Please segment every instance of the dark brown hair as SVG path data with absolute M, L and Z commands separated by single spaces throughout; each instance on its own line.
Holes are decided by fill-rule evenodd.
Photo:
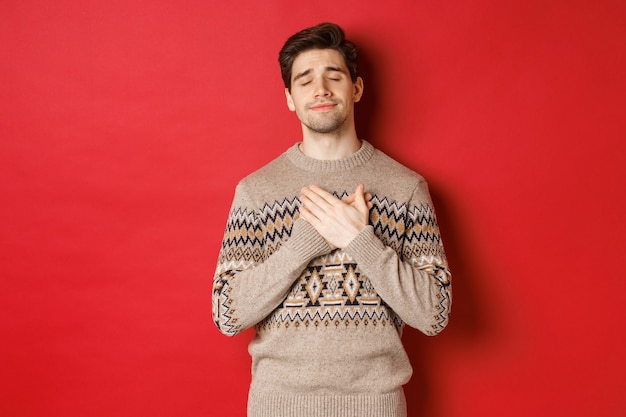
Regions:
M 334 49 L 341 53 L 344 59 L 352 80 L 354 83 L 358 77 L 357 52 L 355 45 L 345 39 L 345 35 L 343 29 L 334 23 L 322 23 L 317 25 L 303 30 L 296 33 L 289 38 L 280 50 L 278 59 L 280 64 L 281 74 L 285 87 L 290 90 L 291 86 L 292 66 L 295 59 L 300 53 L 313 49 Z

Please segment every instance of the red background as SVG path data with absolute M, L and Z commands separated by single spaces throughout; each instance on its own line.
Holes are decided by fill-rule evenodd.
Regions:
M 0 275 L 0 415 L 5 416 L 243 416 L 249 379 L 247 344 L 252 332 L 231 339 L 220 335 L 210 320 L 210 285 L 227 213 L 237 180 L 276 156 L 300 138 L 299 123 L 285 105 L 276 56 L 287 35 L 321 21 L 337 21 L 361 47 L 366 90 L 357 112 L 359 135 L 428 178 L 454 277 L 453 315 L 448 330 L 432 339 L 407 329 L 404 339 L 416 372 L 407 389 L 411 416 L 626 416 L 624 233 L 626 106 L 626 7 L 623 1 L 399 1 L 239 2 L 119 0 L 99 1 L 5 1 L 0 2 Z

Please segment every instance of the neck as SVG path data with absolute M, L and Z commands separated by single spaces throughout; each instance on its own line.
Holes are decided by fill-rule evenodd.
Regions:
M 356 132 L 353 128 L 350 132 L 334 133 L 321 134 L 309 131 L 303 131 L 303 140 L 300 146 L 300 151 L 305 155 L 318 160 L 336 160 L 345 158 L 351 155 L 360 149 L 361 143 L 356 134 Z

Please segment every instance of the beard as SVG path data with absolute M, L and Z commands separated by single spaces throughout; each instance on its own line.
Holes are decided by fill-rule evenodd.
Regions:
M 297 115 L 303 125 L 307 127 L 312 132 L 324 134 L 334 132 L 341 129 L 349 116 L 340 111 L 320 114 L 303 113 L 296 111 Z

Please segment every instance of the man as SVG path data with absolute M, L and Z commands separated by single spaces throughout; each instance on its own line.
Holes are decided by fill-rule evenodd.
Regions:
M 256 336 L 248 348 L 252 358 L 252 379 L 248 402 L 248 417 L 406 417 L 405 399 L 402 388 L 413 373 L 400 338 L 405 322 L 430 336 L 439 333 L 447 325 L 451 299 L 450 275 L 425 179 L 356 137 L 353 106 L 363 95 L 363 80 L 358 76 L 355 46 L 344 39 L 343 29 L 327 22 L 297 33 L 288 39 L 279 54 L 287 104 L 302 123 L 302 140 L 269 164 L 243 179 L 237 186 L 224 237 L 213 285 L 213 319 L 221 332 L 232 336 L 254 325 Z

